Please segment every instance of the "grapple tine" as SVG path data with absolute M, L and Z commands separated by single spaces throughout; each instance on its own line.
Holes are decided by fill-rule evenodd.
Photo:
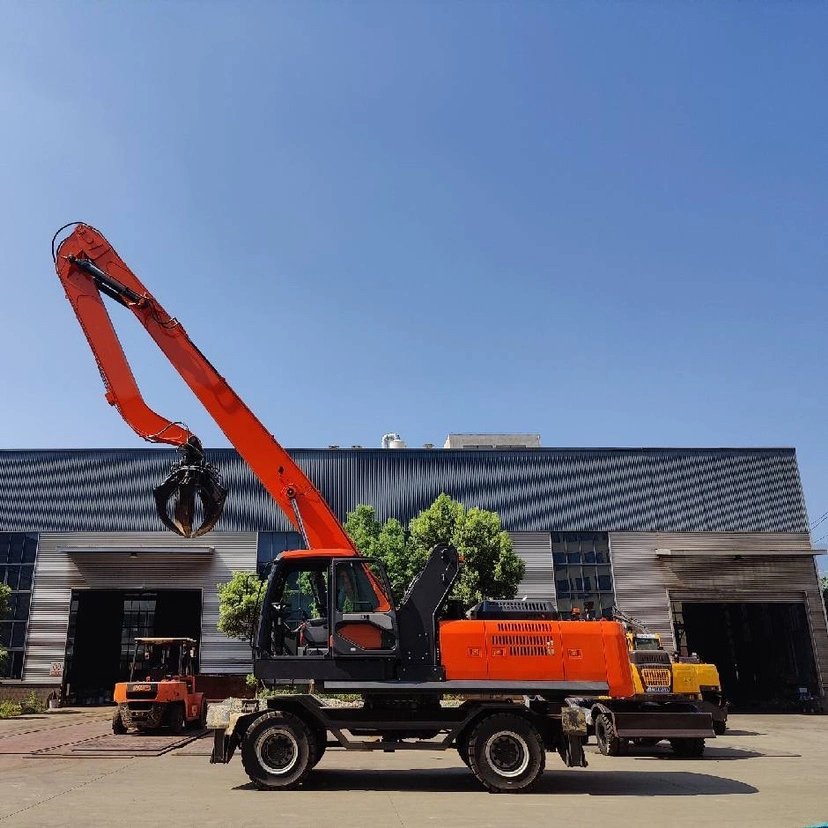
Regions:
M 154 496 L 156 504 L 156 510 L 159 518 L 166 527 L 177 534 L 187 536 L 180 525 L 174 522 L 170 517 L 168 511 L 168 501 L 178 492 L 178 482 L 172 475 L 163 483 L 154 489 Z
M 202 503 L 204 518 L 202 524 L 198 530 L 192 534 L 195 537 L 200 536 L 212 530 L 221 515 L 226 498 L 227 492 L 221 486 L 215 486 L 211 479 L 208 485 L 199 489 L 198 493 Z
M 173 522 L 180 527 L 185 537 L 193 537 L 192 526 L 195 513 L 195 497 L 197 485 L 193 479 L 197 473 L 188 469 L 185 478 L 178 485 L 178 496 L 173 511 Z

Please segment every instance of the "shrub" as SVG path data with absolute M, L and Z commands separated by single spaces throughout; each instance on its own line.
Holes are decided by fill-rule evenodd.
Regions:
M 22 711 L 21 705 L 15 702 L 9 701 L 2 701 L 0 704 L 0 719 L 9 718 L 21 715 Z
M 20 704 L 22 714 L 34 714 L 43 713 L 45 709 L 45 706 L 37 696 L 33 689 Z

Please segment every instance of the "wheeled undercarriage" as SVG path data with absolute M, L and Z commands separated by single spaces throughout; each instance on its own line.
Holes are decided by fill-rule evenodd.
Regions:
M 290 789 L 300 785 L 328 748 L 362 751 L 455 750 L 485 788 L 493 792 L 524 791 L 534 786 L 544 771 L 547 751 L 557 751 L 567 766 L 587 766 L 583 748 L 588 733 L 584 711 L 539 698 L 530 700 L 506 696 L 447 699 L 432 691 L 409 696 L 366 694 L 359 703 L 337 704 L 313 694 L 286 695 L 257 700 L 230 699 L 209 708 L 207 726 L 214 730 L 213 763 L 228 763 L 238 747 L 246 773 L 260 789 Z

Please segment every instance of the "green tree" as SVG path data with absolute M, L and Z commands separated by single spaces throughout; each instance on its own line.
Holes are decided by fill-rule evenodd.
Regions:
M 391 518 L 381 525 L 377 519 L 374 507 L 361 503 L 347 517 L 344 528 L 362 555 L 380 559 L 384 565 L 396 600 L 399 601 L 415 574 L 420 571 L 427 557 L 417 553 L 413 555 L 405 530 L 398 520 Z
M 250 641 L 257 624 L 261 597 L 264 589 L 264 583 L 254 571 L 233 571 L 230 582 L 217 584 L 219 603 L 219 614 L 218 629 L 230 637 L 246 641 Z
M 820 577 L 820 582 L 823 600 L 827 613 L 828 611 L 828 575 L 824 575 Z
M 353 512 L 348 513 L 344 527 L 347 533 L 357 548 L 365 557 L 374 557 L 377 553 L 377 544 L 382 527 L 376 518 L 376 512 L 373 506 L 365 504 L 359 504 Z
M 11 593 L 10 587 L 4 583 L 0 583 L 0 620 L 7 615 L 9 608 L 9 601 Z M 0 667 L 4 666 L 7 656 L 7 650 L 0 644 Z
M 424 566 L 433 547 L 441 543 L 454 545 L 465 559 L 461 574 L 452 594 L 470 606 L 484 598 L 513 598 L 525 571 L 525 565 L 514 552 L 508 534 L 502 530 L 497 513 L 475 508 L 468 510 L 443 492 L 432 505 L 410 521 L 407 533 L 397 519 L 391 518 L 383 525 L 377 521 L 374 507 L 362 504 L 349 514 L 344 527 L 362 554 L 382 560 L 388 573 L 395 599 L 399 602 L 407 586 Z

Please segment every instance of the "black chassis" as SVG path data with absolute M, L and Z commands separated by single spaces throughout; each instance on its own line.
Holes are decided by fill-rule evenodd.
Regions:
M 586 718 L 582 710 L 537 697 L 511 700 L 467 699 L 458 706 L 441 706 L 439 693 L 403 698 L 396 697 L 388 703 L 381 697 L 366 696 L 362 707 L 327 706 L 322 699 L 312 694 L 290 694 L 261 700 L 241 700 L 241 712 L 235 719 L 229 734 L 225 728 L 214 728 L 214 743 L 210 761 L 213 765 L 228 763 L 244 738 L 245 733 L 258 717 L 271 710 L 289 711 L 313 727 L 333 734 L 335 741 L 327 742 L 327 746 L 359 751 L 442 750 L 456 748 L 461 737 L 469 732 L 479 720 L 490 714 L 504 712 L 523 716 L 536 727 L 548 751 L 558 751 L 567 766 L 587 767 L 583 747 L 587 738 Z M 372 736 L 370 741 L 351 738 L 356 734 Z M 256 708 L 245 712 L 244 705 Z

